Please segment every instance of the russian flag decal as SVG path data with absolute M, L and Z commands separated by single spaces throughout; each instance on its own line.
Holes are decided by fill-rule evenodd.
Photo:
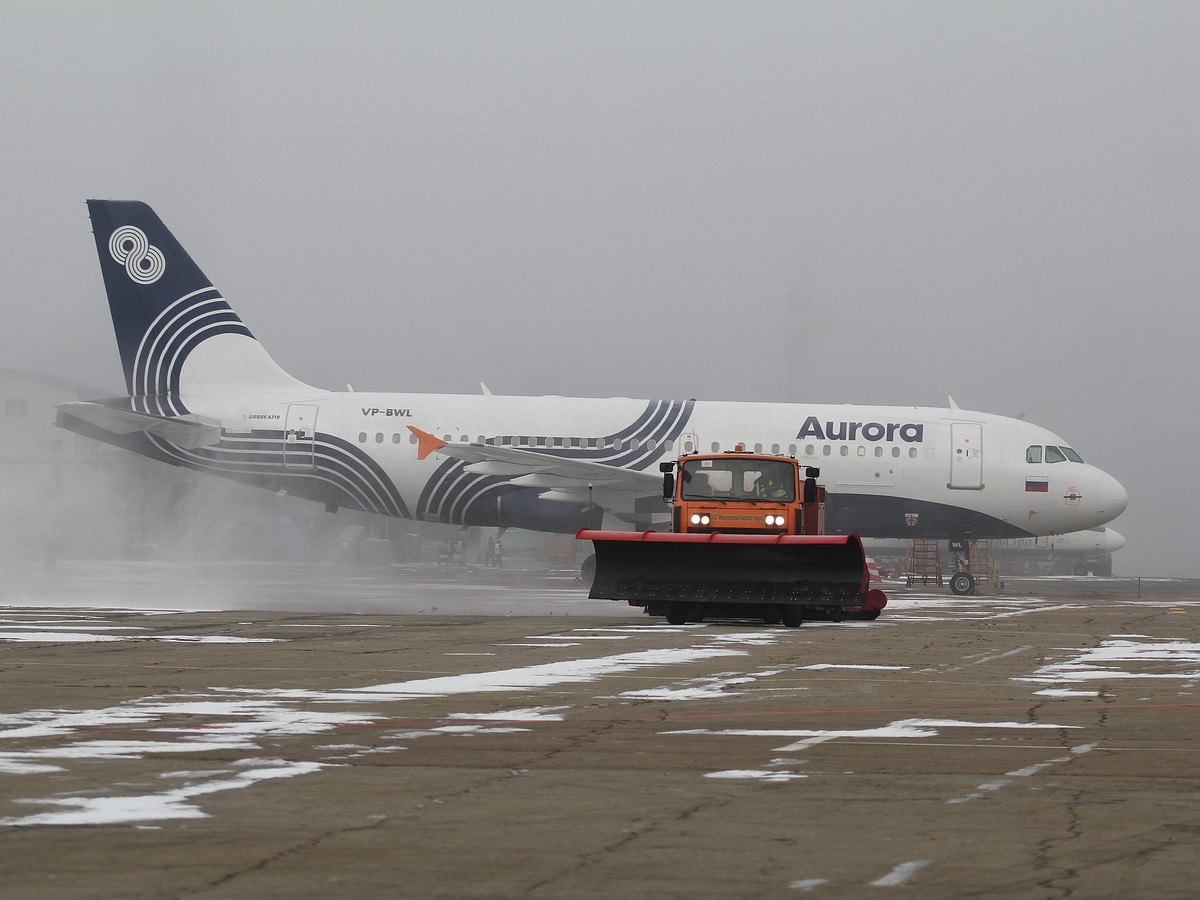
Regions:
M 1025 482 L 1025 492 L 1048 492 L 1048 479 L 1044 477 L 1031 477 L 1027 476 Z

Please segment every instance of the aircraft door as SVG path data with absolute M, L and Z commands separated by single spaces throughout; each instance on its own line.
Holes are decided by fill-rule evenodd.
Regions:
M 315 428 L 318 406 L 309 404 L 289 404 L 285 424 L 284 447 L 284 467 L 302 467 L 311 468 L 315 466 Z
M 950 480 L 947 486 L 952 489 L 981 490 L 984 486 L 982 479 L 982 423 L 951 423 L 952 444 Z

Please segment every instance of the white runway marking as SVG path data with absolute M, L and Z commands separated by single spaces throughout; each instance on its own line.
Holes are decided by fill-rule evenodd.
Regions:
M 729 770 L 717 772 L 706 773 L 705 777 L 714 779 L 757 780 L 766 782 L 779 783 L 800 779 L 807 778 L 806 774 L 779 771 L 763 770 Z
M 972 793 L 945 801 L 953 806 L 984 798 L 990 792 L 996 791 L 1013 783 L 1011 779 L 1031 777 L 1051 767 L 1071 762 L 1076 757 L 1087 753 L 1096 748 L 1098 744 L 1090 743 L 1071 748 L 1071 755 L 1058 757 L 1006 773 L 1009 778 L 994 781 L 981 784 Z

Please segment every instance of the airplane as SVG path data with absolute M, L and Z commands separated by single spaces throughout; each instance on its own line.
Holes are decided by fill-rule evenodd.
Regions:
M 951 407 L 947 408 L 605 398 L 435 394 L 332 391 L 305 384 L 281 369 L 150 207 L 139 201 L 88 200 L 89 214 L 127 386 L 127 396 L 58 406 L 58 426 L 166 463 L 323 503 L 330 513 L 345 508 L 416 520 L 573 534 L 582 527 L 642 530 L 668 526 L 659 465 L 684 453 L 732 450 L 738 443 L 757 452 L 790 454 L 825 473 L 827 532 L 879 537 L 976 539 L 1042 536 L 1099 527 L 1126 509 L 1128 493 L 1114 477 L 1085 461 L 1063 439 L 1029 421 Z

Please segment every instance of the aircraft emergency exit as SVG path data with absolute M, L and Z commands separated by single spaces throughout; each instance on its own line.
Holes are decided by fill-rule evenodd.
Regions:
M 701 401 L 335 392 L 303 384 L 280 368 L 149 206 L 137 201 L 90 201 L 89 213 L 127 385 L 127 396 L 103 401 L 65 403 L 58 407 L 59 426 L 167 463 L 322 502 L 330 512 L 344 506 L 390 516 L 450 523 L 574 533 L 581 527 L 648 529 L 668 524 L 658 464 L 688 452 L 724 451 L 740 443 L 756 452 L 793 454 L 805 465 L 820 466 L 827 489 L 826 531 L 884 537 L 1003 538 L 1058 534 L 1104 525 L 1126 509 L 1127 493 L 1114 477 L 1087 463 L 1060 437 L 1026 421 L 962 409 Z

